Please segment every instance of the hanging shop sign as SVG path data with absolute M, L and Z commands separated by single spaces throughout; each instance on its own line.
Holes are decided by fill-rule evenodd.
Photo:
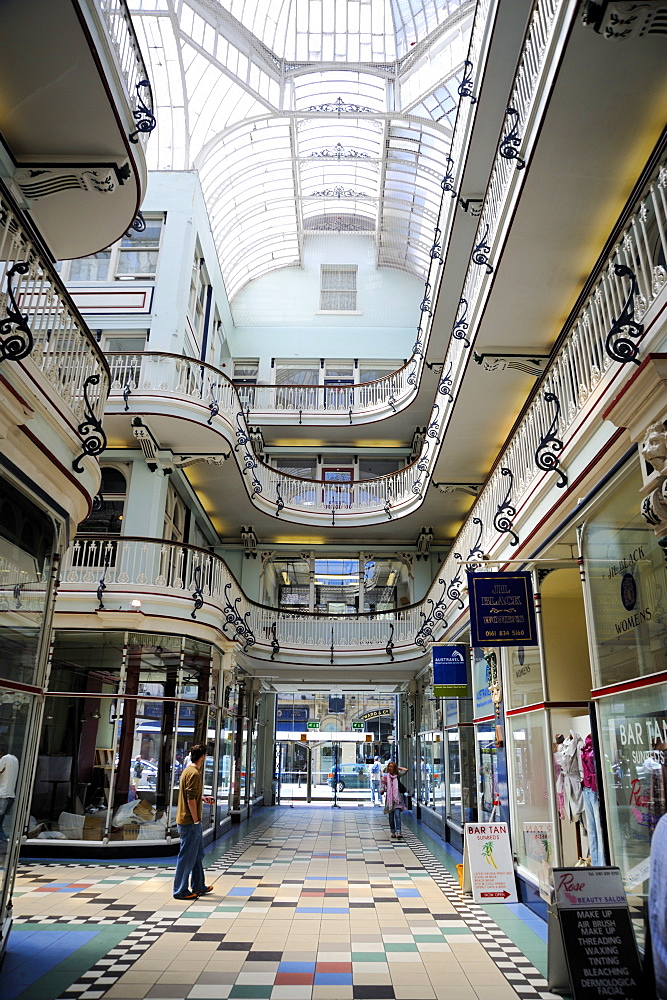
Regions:
M 388 708 L 383 708 L 381 709 L 375 709 L 364 713 L 359 716 L 360 719 L 367 721 L 374 718 L 382 717 L 393 716 L 393 710 Z
M 469 697 L 470 693 L 468 683 L 467 663 L 468 647 L 462 644 L 433 646 L 432 653 L 434 696 L 447 698 L 460 697 Z
M 531 576 L 530 572 L 515 572 L 489 573 L 467 573 L 470 610 L 471 642 L 473 646 L 533 646 L 538 644 Z
M 642 971 L 620 870 L 612 867 L 599 868 L 553 868 L 556 907 L 560 921 L 562 941 L 572 993 L 575 1000 L 607 1000 L 613 996 L 626 1000 L 639 1000 L 646 996 L 646 988 L 642 984 Z
M 518 902 L 517 897 L 513 861 L 507 823 L 466 823 L 465 828 L 464 869 L 464 891 L 472 891 L 474 901 L 478 903 L 507 903 Z

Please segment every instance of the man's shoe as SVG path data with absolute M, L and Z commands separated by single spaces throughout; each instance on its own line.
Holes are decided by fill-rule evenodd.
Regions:
M 199 894 L 195 892 L 191 892 L 183 895 L 174 895 L 173 898 L 182 901 L 186 900 L 188 901 L 197 899 L 199 896 Z
M 215 886 L 211 885 L 206 887 L 201 891 L 199 895 L 202 895 L 210 893 L 214 890 L 214 887 Z

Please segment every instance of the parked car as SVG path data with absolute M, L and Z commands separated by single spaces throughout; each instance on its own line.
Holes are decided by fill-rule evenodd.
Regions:
M 365 764 L 343 764 L 338 766 L 337 776 L 336 790 L 340 792 L 346 788 L 366 789 L 370 788 L 369 778 L 367 768 Z M 328 783 L 332 789 L 334 786 L 334 770 L 328 773 Z

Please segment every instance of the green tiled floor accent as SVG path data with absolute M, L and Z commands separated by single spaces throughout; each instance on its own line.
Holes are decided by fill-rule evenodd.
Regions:
M 102 927 L 94 939 L 88 942 L 17 996 L 14 1000 L 56 1000 L 65 989 L 134 930 L 137 925 L 123 925 Z M 62 930 L 64 925 L 55 923 L 46 928 L 43 924 L 28 923 L 14 926 L 11 935 L 20 935 L 22 930 Z M 66 925 L 67 930 L 73 929 L 72 925 Z

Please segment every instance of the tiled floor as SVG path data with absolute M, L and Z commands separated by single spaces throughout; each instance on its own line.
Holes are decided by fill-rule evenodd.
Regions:
M 2 1000 L 112 1000 L 234 1000 L 446 1000 L 499 1000 L 551 998 L 542 975 L 509 937 L 517 927 L 538 958 L 544 950 L 538 925 L 522 922 L 520 911 L 502 907 L 503 931 L 493 919 L 494 908 L 483 909 L 462 898 L 447 859 L 428 836 L 404 829 L 405 841 L 391 842 L 384 815 L 369 808 L 283 808 L 264 811 L 248 830 L 219 843 L 207 856 L 207 880 L 215 892 L 189 904 L 171 898 L 173 869 L 163 864 L 36 863 L 22 866 L 16 887 L 14 928 L 2 978 Z

